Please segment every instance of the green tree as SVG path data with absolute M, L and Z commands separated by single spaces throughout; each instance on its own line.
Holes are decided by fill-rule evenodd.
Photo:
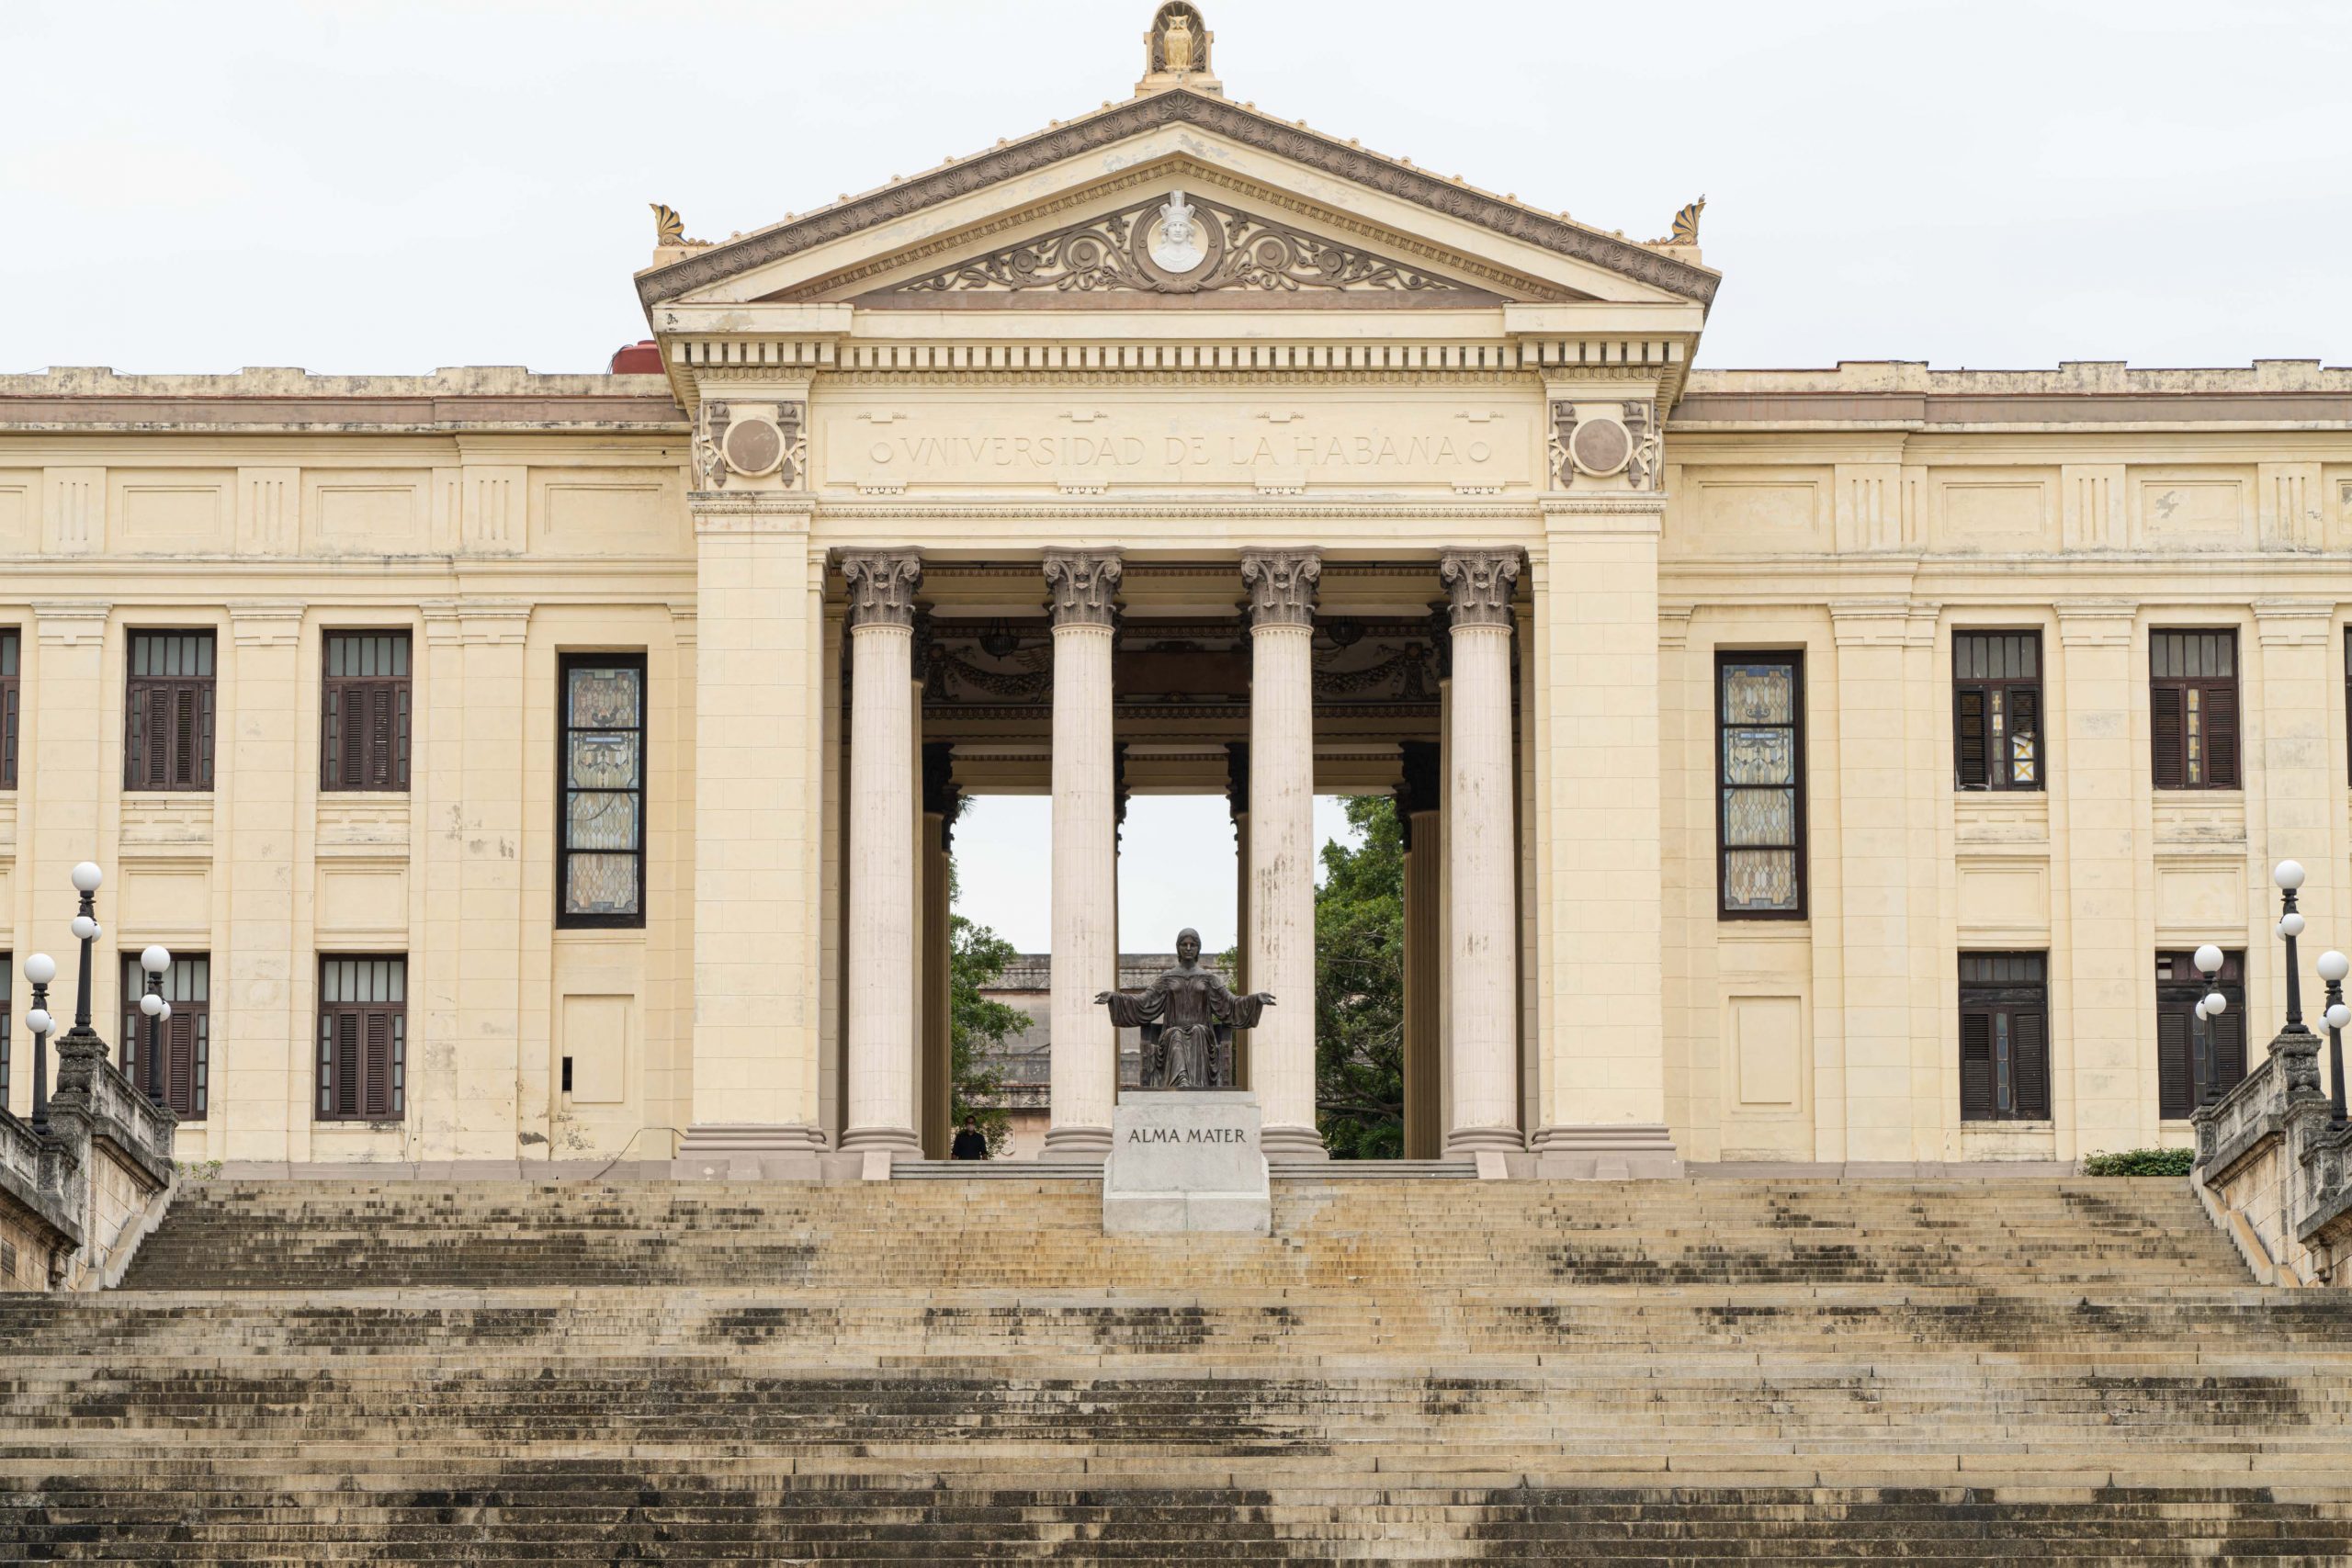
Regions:
M 951 1128 L 960 1128 L 967 1116 L 975 1117 L 993 1154 L 1001 1155 L 1010 1137 L 1010 1115 L 1001 1103 L 1002 1070 L 984 1053 L 1027 1029 L 1033 1020 L 1025 1010 L 985 998 L 983 991 L 996 982 L 1018 954 L 1014 947 L 988 928 L 951 913 L 949 937 L 951 1065 Z M 952 906 L 959 888 L 953 853 L 949 857 L 949 898 Z M 958 796 L 950 818 L 952 824 L 972 804 L 970 796 Z
M 1009 1135 L 1010 1114 L 1001 1105 L 1001 1069 L 983 1053 L 1028 1027 L 1032 1020 L 1025 1010 L 987 998 L 981 992 L 999 978 L 1016 955 L 1016 949 L 987 927 L 950 915 L 951 1041 L 951 1125 L 959 1128 L 967 1115 L 976 1117 L 994 1153 L 1001 1153 Z
M 1352 796 L 1344 803 L 1348 819 L 1363 839 L 1359 844 L 1327 843 L 1321 851 L 1327 879 L 1317 894 L 1317 1043 L 1318 1124 L 1327 1147 L 1338 1158 L 1395 1158 L 1402 1155 L 1404 1129 L 1403 992 L 1403 833 L 1391 799 L 1385 796 Z

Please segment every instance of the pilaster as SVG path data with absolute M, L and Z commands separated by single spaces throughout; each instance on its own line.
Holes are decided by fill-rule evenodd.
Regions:
M 525 773 L 525 663 L 531 606 L 516 601 L 468 600 L 458 607 L 463 686 L 461 795 L 448 818 L 464 835 L 458 863 L 456 1034 L 449 1072 L 455 1093 L 454 1117 L 445 1128 L 417 1129 L 423 1157 L 505 1161 L 516 1157 L 521 1030 L 522 953 L 515 934 L 522 927 Z
M 312 1076 L 311 1030 L 296 1027 L 294 956 L 298 896 L 289 869 L 301 863 L 300 807 L 315 795 L 300 756 L 302 672 L 300 656 L 305 607 L 300 601 L 231 601 L 228 607 L 234 709 L 216 744 L 215 839 L 225 845 L 226 922 L 213 940 L 214 1008 L 209 1111 L 228 1132 L 217 1153 L 226 1159 L 287 1160 L 290 1130 L 307 1121 Z
M 2137 824 L 2147 755 L 2132 720 L 2144 687 L 2144 668 L 2134 661 L 2136 604 L 2125 599 L 2059 601 L 2057 660 L 2046 685 L 2054 692 L 2057 740 L 2049 762 L 2054 790 L 2052 840 L 2068 845 L 2059 873 L 2065 929 L 2064 947 L 2052 954 L 2052 1011 L 2064 1006 L 2070 1037 L 2065 1086 L 2053 1082 L 2053 1112 L 2072 1096 L 2075 1150 L 2060 1145 L 2058 1156 L 2153 1145 L 2158 1132 L 2156 1077 L 2147 925 L 2142 918 Z M 2053 1050 L 2053 1078 L 2062 1063 Z
M 685 1177 L 813 1176 L 818 1147 L 819 931 L 815 909 L 821 792 L 816 697 L 822 623 L 811 590 L 823 559 L 808 542 L 810 502 L 805 495 L 748 491 L 692 494 L 697 559 L 695 851 L 693 1121 L 679 1146 L 677 1170 Z M 904 664 L 891 705 L 904 721 Z
M 1555 1003 L 1552 1027 L 1542 1043 L 1549 1063 L 1545 1123 L 1533 1136 L 1542 1175 L 1612 1177 L 1679 1174 L 1680 1163 L 1666 1124 L 1661 946 L 1662 920 L 1657 553 L 1667 494 L 1660 489 L 1577 491 L 1544 500 L 1546 588 L 1537 604 L 1537 634 L 1545 650 L 1537 682 L 1547 785 L 1539 805 L 1539 871 L 1548 881 L 1544 958 Z

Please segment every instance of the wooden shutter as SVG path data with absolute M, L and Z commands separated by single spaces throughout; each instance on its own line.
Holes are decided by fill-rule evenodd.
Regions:
M 1961 789 L 1988 788 L 1988 728 L 1986 690 L 1981 686 L 1955 688 L 1955 751 L 1957 781 Z
M 368 694 L 366 740 L 368 754 L 364 773 L 367 788 L 380 791 L 394 788 L 394 710 L 395 690 L 389 682 L 372 687 Z
M 2021 1007 L 2011 1013 L 2013 1102 L 2017 1117 L 2027 1120 L 2044 1120 L 2050 1116 L 2045 1021 L 2039 1010 Z
M 12 676 L 0 680 L 0 789 L 17 788 L 19 718 L 18 680 Z
M 370 1119 L 383 1119 L 390 1116 L 391 1085 L 391 1017 L 386 1010 L 372 1008 L 364 1012 L 363 1055 L 365 1116 Z
M 2159 1064 L 2160 1115 L 2166 1120 L 2186 1119 L 2195 1109 L 2189 1050 L 2190 1014 L 2177 1006 L 2160 1006 L 2157 1017 L 2157 1043 Z
M 1962 1120 L 1990 1120 L 1996 1115 L 1993 1077 L 1993 1016 L 1990 1010 L 1963 1010 L 1961 1022 L 1961 1093 Z
M 361 1077 L 361 1041 L 362 1013 L 357 1008 L 338 1009 L 334 1015 L 334 1114 L 340 1117 L 357 1117 L 361 1112 L 359 1088 Z
M 2234 998 L 2232 1006 L 2218 1018 L 2208 1022 L 2215 1080 L 2209 1088 L 2210 1097 L 2219 1099 L 2244 1079 L 2246 1071 L 2243 1006 Z
M 2219 789 L 2240 788 L 2237 694 L 2234 682 L 2216 682 L 2201 686 L 2207 786 Z
M 2039 688 L 2029 683 L 2009 687 L 2007 694 L 2008 705 L 2009 749 L 1994 760 L 1994 766 L 2004 784 L 2015 787 L 2040 787 L 2044 777 L 2044 750 L 2040 735 L 2038 707 Z M 2031 786 L 2018 784 L 2013 777 L 2014 739 L 2019 736 L 2029 736 L 2032 739 L 2033 778 Z
M 196 1035 L 198 1021 L 193 1012 L 175 1010 L 173 1017 L 164 1024 L 163 1060 L 165 1100 L 175 1111 L 186 1117 L 196 1113 Z
M 2154 789 L 2177 790 L 2185 787 L 2186 775 L 2185 745 L 2185 692 L 2177 685 L 2157 684 L 2151 688 L 2151 705 L 2153 755 L 2152 776 Z

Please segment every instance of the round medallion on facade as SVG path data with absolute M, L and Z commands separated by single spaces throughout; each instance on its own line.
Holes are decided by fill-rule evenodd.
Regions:
M 781 429 L 773 420 L 757 416 L 739 420 L 729 426 L 723 442 L 723 452 L 729 469 L 749 478 L 763 475 L 775 470 L 782 460 L 786 446 Z
M 1634 445 L 1631 433 L 1623 422 L 1613 417 L 1602 416 L 1578 422 L 1569 441 L 1570 453 L 1577 470 L 1593 477 L 1604 477 L 1623 471 L 1632 456 Z
M 1222 226 L 1213 215 L 1194 206 L 1182 189 L 1171 192 L 1169 199 L 1137 225 L 1131 244 L 1137 269 L 1164 290 L 1180 293 L 1196 292 L 1213 275 L 1227 248 Z

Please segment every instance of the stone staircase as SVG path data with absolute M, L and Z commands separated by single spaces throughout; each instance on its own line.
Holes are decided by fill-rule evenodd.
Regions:
M 828 1185 L 227 1182 L 189 1188 L 113 1293 L 0 1296 L 0 1561 L 556 1563 L 875 1562 L 2352 1562 L 2352 1298 L 2258 1287 L 2178 1180 L 1704 1180 L 1631 1184 L 1385 1180 L 1278 1179 L 1273 1237 L 1103 1236 L 1091 1182 L 1005 1179 Z

